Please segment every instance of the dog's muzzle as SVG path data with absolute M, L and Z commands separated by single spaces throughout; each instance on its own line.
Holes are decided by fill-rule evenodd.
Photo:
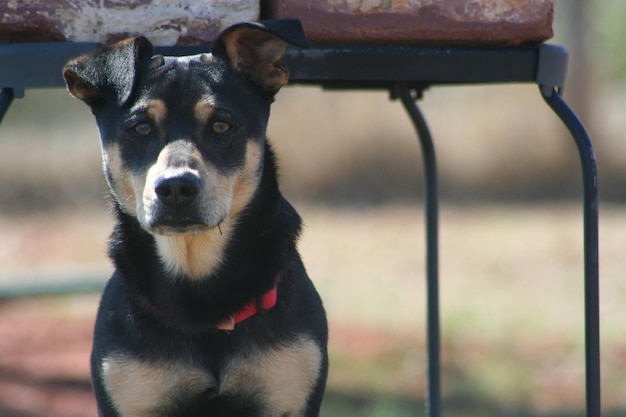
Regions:
M 191 204 L 195 200 L 199 193 L 201 188 L 201 181 L 199 177 L 191 173 L 183 173 L 183 174 L 171 177 L 162 177 L 158 179 L 155 184 L 155 192 L 160 203 L 172 210 L 178 212 Z
M 177 233 L 198 232 L 210 226 L 202 212 L 201 196 L 202 182 L 201 178 L 194 172 L 185 171 L 171 175 L 171 173 L 162 175 L 155 180 L 153 187 L 156 198 L 155 204 L 150 204 L 149 215 L 149 228 L 155 232 L 168 234 Z

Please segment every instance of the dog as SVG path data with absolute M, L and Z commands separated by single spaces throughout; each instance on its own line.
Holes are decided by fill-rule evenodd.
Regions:
M 100 417 L 318 417 L 325 388 L 328 366 L 327 344 L 328 328 L 322 301 L 308 277 L 296 247 L 302 219 L 279 192 L 275 156 L 265 137 L 272 99 L 289 78 L 282 58 L 289 46 L 310 46 L 297 19 L 235 24 L 219 34 L 209 53 L 184 57 L 156 56 L 149 41 L 142 37 L 127 39 L 69 61 L 63 71 L 69 93 L 89 105 L 99 128 L 105 176 L 110 189 L 112 210 L 116 220 L 107 251 L 115 269 L 103 292 L 96 319 L 91 360 L 92 382 Z

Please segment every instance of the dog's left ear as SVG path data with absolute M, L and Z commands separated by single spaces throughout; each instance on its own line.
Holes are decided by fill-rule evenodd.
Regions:
M 295 19 L 274 20 L 236 24 L 224 30 L 213 44 L 213 55 L 226 57 L 234 69 L 248 77 L 265 92 L 274 95 L 288 80 L 288 72 L 283 62 L 284 55 L 290 45 L 308 48 L 310 44 L 306 38 L 300 21 Z
M 153 45 L 145 37 L 137 37 L 128 39 L 106 46 L 95 51 L 78 57 L 70 61 L 64 68 L 63 73 L 69 92 L 75 97 L 92 106 L 105 102 L 120 106 L 126 104 L 134 92 L 141 67 L 148 65 L 153 52 Z

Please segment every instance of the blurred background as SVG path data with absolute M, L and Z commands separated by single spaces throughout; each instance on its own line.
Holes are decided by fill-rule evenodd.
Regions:
M 443 414 L 462 416 L 584 416 L 584 367 L 581 177 L 576 149 L 568 133 L 543 101 L 536 86 L 528 85 L 438 87 L 427 91 L 421 103 L 434 136 L 438 154 L 442 203 L 440 260 L 442 317 Z M 332 92 L 310 87 L 286 87 L 277 97 L 268 133 L 280 158 L 282 189 L 302 215 L 306 228 L 299 246 L 306 266 L 325 302 L 330 322 L 331 368 L 323 416 L 423 416 L 426 366 L 425 343 L 424 233 L 421 154 L 413 128 L 400 103 L 379 92 Z M 59 90 L 28 90 L 25 99 L 15 100 L 0 128 L 0 415 L 4 417 L 96 417 L 88 377 L 88 360 L 92 324 L 100 289 L 111 271 L 104 249 L 113 223 L 108 214 L 96 126 L 86 106 Z M 603 406 L 605 416 L 626 416 L 626 112 L 626 1 L 557 0 L 553 42 L 567 46 L 571 54 L 565 97 L 584 122 L 595 142 L 600 176 L 601 210 L 600 224 Z

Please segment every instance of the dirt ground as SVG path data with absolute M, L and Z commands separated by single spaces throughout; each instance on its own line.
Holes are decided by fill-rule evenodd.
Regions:
M 61 300 L 47 299 L 23 299 L 0 303 L 0 399 L 0 416 L 8 417 L 98 417 L 89 379 L 89 357 L 93 320 L 92 315 L 85 312 L 80 314 L 70 313 L 60 304 Z
M 581 297 L 582 281 L 580 209 L 575 205 L 540 206 L 444 207 L 441 214 L 441 266 L 444 392 L 447 403 L 472 400 L 489 404 L 482 415 L 494 415 L 504 408 L 524 411 L 514 415 L 553 416 L 564 410 L 580 410 L 584 403 Z M 423 213 L 416 205 L 372 208 L 298 207 L 306 223 L 299 251 L 324 301 L 330 320 L 332 366 L 328 386 L 335 392 L 364 392 L 370 395 L 398 395 L 423 401 L 426 358 L 424 350 Z M 0 417 L 97 417 L 89 379 L 89 354 L 98 294 L 0 298 Z M 45 215 L 0 217 L 0 290 L 28 283 L 10 281 L 11 277 L 34 278 L 43 280 L 67 275 L 68 265 L 78 265 L 75 276 L 86 270 L 103 277 L 111 270 L 103 249 L 111 226 L 107 213 L 102 210 L 71 216 L 50 213 Z M 626 365 L 624 329 L 626 283 L 623 278 L 626 237 L 625 209 L 617 206 L 604 209 L 601 219 L 603 405 L 617 416 L 625 409 Z
M 1 302 L 0 308 L 0 417 L 97 417 L 95 400 L 91 390 L 89 366 L 93 320 L 98 296 L 92 295 L 30 298 Z M 370 361 L 403 345 L 417 342 L 410 337 L 402 337 L 369 328 L 332 324 L 330 330 L 333 335 L 333 351 L 348 353 L 365 361 Z M 339 378 L 335 385 L 344 383 Z

